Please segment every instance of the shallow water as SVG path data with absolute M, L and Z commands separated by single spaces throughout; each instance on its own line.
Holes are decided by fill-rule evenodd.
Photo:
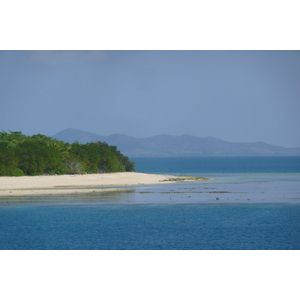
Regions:
M 44 204 L 89 203 L 105 204 L 109 203 L 114 204 L 170 204 L 178 203 L 182 204 L 195 203 L 209 203 L 218 201 L 224 203 L 240 202 L 251 203 L 300 203 L 300 174 L 283 174 L 210 174 L 215 176 L 213 180 L 190 182 L 181 182 L 152 185 L 141 185 L 130 187 L 124 187 L 124 190 L 112 190 L 104 193 L 101 188 L 94 187 L 82 188 L 87 192 L 83 194 L 32 196 L 20 196 L 4 197 L 0 198 L 0 206 Z

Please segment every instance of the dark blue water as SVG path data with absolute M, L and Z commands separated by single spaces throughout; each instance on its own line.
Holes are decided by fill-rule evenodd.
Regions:
M 185 157 L 155 158 L 131 158 L 135 163 L 136 171 L 139 172 L 159 174 L 182 174 L 215 173 L 300 173 L 300 157 L 285 157 L 280 157 L 191 157 L 183 158 Z
M 203 249 L 211 250 L 242 249 L 300 249 L 300 205 L 254 204 L 204 204 L 200 205 L 190 204 L 182 205 L 111 205 L 99 206 L 95 205 L 53 206 L 16 207 L 12 209 L 0 209 L 0 249 L 7 249 L 123 249 L 140 250 L 155 249 L 159 250 L 164 249 L 192 250 Z
M 33 249 L 58 250 L 62 249 L 99 250 L 103 249 L 130 250 L 230 250 L 252 250 L 300 250 L 300 157 L 281 157 L 275 158 L 267 157 L 231 158 L 141 158 L 135 159 L 137 172 L 149 173 L 213 175 L 216 180 L 206 182 L 184 183 L 135 187 L 127 191 L 71 196 L 52 196 L 0 198 L 0 249 Z

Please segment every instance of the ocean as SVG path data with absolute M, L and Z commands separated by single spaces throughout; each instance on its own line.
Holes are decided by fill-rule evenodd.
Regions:
M 137 172 L 157 174 L 189 175 L 209 178 L 212 180 L 193 182 L 181 182 L 156 185 L 141 185 L 127 188 L 122 191 L 97 192 L 74 195 L 33 196 L 21 197 L 0 197 L 0 250 L 7 250 L 300 250 L 300 157 L 202 157 L 200 158 L 131 158 L 135 163 Z

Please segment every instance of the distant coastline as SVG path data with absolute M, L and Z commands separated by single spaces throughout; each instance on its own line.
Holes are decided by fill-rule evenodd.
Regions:
M 108 143 L 110 145 L 115 145 L 125 155 L 129 157 L 185 157 L 230 156 L 300 156 L 300 147 L 296 148 L 288 148 L 272 145 L 262 142 L 235 143 L 226 141 L 213 137 L 206 137 L 202 138 L 186 134 L 178 136 L 174 136 L 165 134 L 158 135 L 146 138 L 137 138 L 122 134 L 112 134 L 108 136 L 104 136 L 76 129 L 68 128 L 54 135 L 54 138 L 68 143 L 72 143 L 76 141 L 80 143 L 95 142 L 99 141 Z

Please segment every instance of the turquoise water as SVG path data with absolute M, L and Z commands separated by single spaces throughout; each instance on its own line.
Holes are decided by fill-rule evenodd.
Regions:
M 82 249 L 153 250 L 172 249 L 185 250 L 270 249 L 279 250 L 300 249 L 300 157 L 249 157 L 223 158 L 140 158 L 135 160 L 137 172 L 201 176 L 214 178 L 209 181 L 137 186 L 120 191 L 88 193 L 80 195 L 67 195 L 24 197 L 12 197 L 0 198 L 0 249 Z

